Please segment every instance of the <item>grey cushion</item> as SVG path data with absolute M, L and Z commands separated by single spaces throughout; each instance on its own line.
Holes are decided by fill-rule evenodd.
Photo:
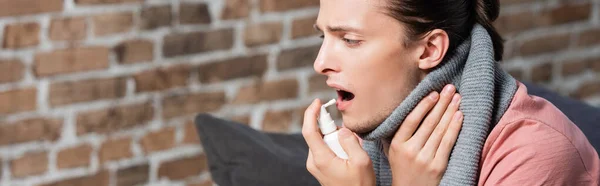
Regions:
M 205 114 L 201 114 L 196 117 L 195 123 L 209 163 L 209 168 L 213 179 L 218 185 L 223 186 L 301 186 L 320 185 L 317 181 L 306 169 L 305 163 L 308 153 L 308 147 L 300 134 L 283 134 L 265 133 L 257 131 L 245 125 L 238 123 L 221 119 Z

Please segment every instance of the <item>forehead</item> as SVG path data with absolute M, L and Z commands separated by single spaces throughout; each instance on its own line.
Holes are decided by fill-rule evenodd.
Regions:
M 319 14 L 317 20 L 317 24 L 319 27 L 332 26 L 345 26 L 362 29 L 372 29 L 370 30 L 382 29 L 389 26 L 397 21 L 386 14 L 385 4 L 385 0 L 320 0 L 320 5 Z

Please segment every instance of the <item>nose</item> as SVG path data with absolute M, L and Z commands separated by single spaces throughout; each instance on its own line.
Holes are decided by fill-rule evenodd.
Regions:
M 331 52 L 332 48 L 328 46 L 328 42 L 324 41 L 320 49 L 313 65 L 314 70 L 318 73 L 324 75 L 328 75 L 332 73 L 335 73 L 340 71 L 340 67 L 336 60 L 335 53 Z

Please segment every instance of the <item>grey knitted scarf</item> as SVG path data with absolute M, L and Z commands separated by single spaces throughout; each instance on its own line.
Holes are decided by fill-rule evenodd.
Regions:
M 391 185 L 392 181 L 391 169 L 388 160 L 383 151 L 382 141 L 389 142 L 405 118 L 421 100 L 432 91 L 440 91 L 446 84 L 452 84 L 457 87 L 457 91 L 463 97 L 459 108 L 464 114 L 463 124 L 456 143 L 451 153 L 447 168 L 439 185 L 476 185 L 478 180 L 478 169 L 482 148 L 491 129 L 500 119 L 508 107 L 517 89 L 517 81 L 500 68 L 494 58 L 493 44 L 489 35 L 482 26 L 477 24 L 472 29 L 471 36 L 458 46 L 452 55 L 437 68 L 430 72 L 392 113 L 383 123 L 370 132 L 359 134 L 364 140 L 363 146 L 372 160 L 375 171 L 378 186 Z

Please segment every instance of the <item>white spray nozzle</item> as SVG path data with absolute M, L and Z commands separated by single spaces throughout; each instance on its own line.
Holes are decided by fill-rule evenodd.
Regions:
M 335 123 L 328 112 L 327 113 L 326 107 L 333 105 L 337 102 L 335 101 L 337 100 L 333 99 L 328 102 L 322 105 L 320 110 L 319 123 L 319 127 L 321 131 L 321 133 L 325 135 L 333 132 L 337 130 L 337 125 L 336 127 Z
M 323 107 L 328 107 L 336 103 L 336 99 L 333 99 L 331 100 L 326 103 L 321 106 Z

